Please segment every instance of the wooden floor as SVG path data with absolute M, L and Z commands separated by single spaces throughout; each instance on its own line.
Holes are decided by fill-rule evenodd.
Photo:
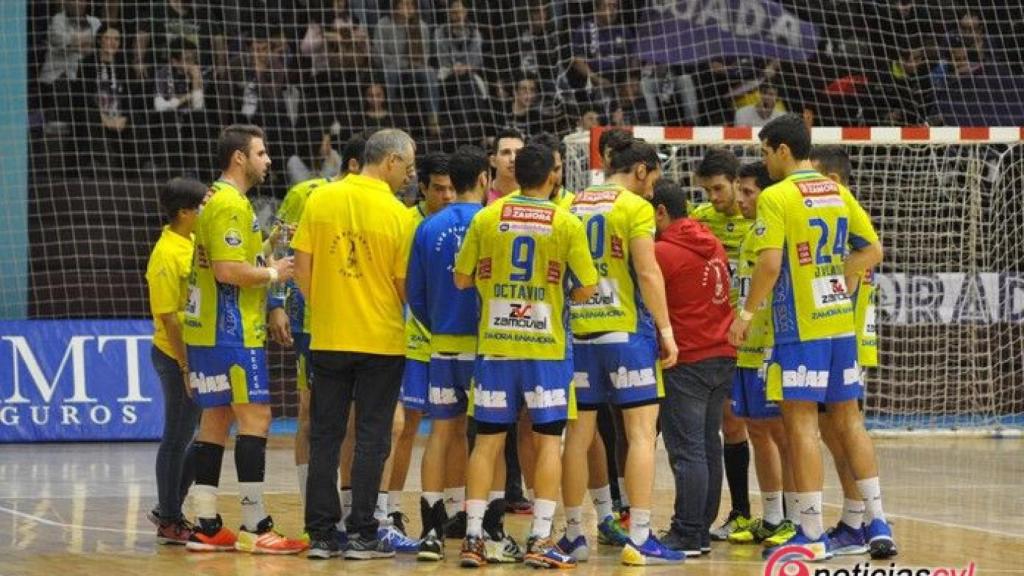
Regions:
M 240 553 L 192 554 L 179 547 L 158 546 L 144 514 L 155 503 L 153 472 L 156 444 L 0 445 L 0 575 L 136 575 L 192 574 L 260 576 L 356 572 L 368 574 L 443 574 L 459 570 L 452 558 L 457 542 L 449 541 L 449 560 L 444 563 L 419 563 L 408 557 L 362 563 L 341 561 L 312 562 L 300 557 L 256 557 Z M 977 574 L 1024 574 L 1024 440 L 948 440 L 919 438 L 878 441 L 885 503 L 901 551 L 896 567 L 942 567 L 962 569 L 974 561 Z M 714 575 L 763 574 L 758 548 L 715 544 L 712 555 L 689 561 L 684 567 L 626 568 L 619 566 L 615 550 L 604 549 L 574 572 L 582 574 L 626 573 Z M 288 438 L 276 438 L 268 454 L 268 505 L 279 527 L 293 536 L 300 531 L 301 517 Z M 666 528 L 672 501 L 672 480 L 662 451 L 656 482 L 655 527 Z M 225 456 L 221 506 L 228 525 L 238 525 L 238 507 L 231 453 Z M 418 446 L 403 503 L 418 533 Z M 527 531 L 528 518 L 509 516 L 508 531 L 518 537 Z M 826 501 L 840 503 L 834 475 L 827 474 Z M 831 560 L 822 567 L 849 568 L 867 557 Z M 485 572 L 524 570 L 520 565 L 485 568 Z M 836 505 L 826 508 L 826 522 L 833 522 L 838 514 Z M 891 568 L 887 562 L 871 564 L 876 568 Z

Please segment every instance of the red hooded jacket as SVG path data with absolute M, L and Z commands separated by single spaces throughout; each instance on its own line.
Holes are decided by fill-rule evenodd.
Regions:
M 728 332 L 733 319 L 733 311 L 730 305 L 730 281 L 728 259 L 721 243 L 704 225 L 685 217 L 676 220 L 660 233 L 655 246 L 656 256 L 664 277 L 669 314 L 679 352 L 679 363 L 692 363 L 716 357 L 736 357 L 736 351 L 728 342 Z

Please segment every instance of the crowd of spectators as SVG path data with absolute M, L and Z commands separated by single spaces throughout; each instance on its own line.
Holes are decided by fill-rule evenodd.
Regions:
M 792 62 L 754 56 L 714 57 L 687 65 L 645 62 L 635 44 L 654 8 L 651 0 L 280 0 L 55 0 L 30 3 L 30 77 L 34 126 L 69 143 L 70 164 L 111 165 L 130 170 L 154 168 L 205 174 L 209 167 L 209 144 L 219 127 L 235 122 L 257 123 L 266 129 L 277 176 L 291 180 L 328 169 L 338 161 L 338 148 L 353 132 L 386 126 L 407 129 L 426 149 L 452 149 L 464 143 L 479 143 L 502 128 L 562 134 L 593 125 L 760 125 L 786 110 L 802 112 L 809 123 L 833 125 L 1024 124 L 1020 94 L 1024 84 L 1022 1 L 996 0 L 963 7 L 944 0 L 878 2 L 827 0 L 811 5 L 784 0 L 779 3 L 818 29 L 818 49 L 809 59 Z

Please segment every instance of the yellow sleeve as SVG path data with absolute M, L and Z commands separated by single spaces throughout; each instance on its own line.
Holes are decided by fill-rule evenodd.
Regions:
M 656 229 L 655 222 L 655 214 L 653 206 L 648 202 L 638 197 L 633 209 L 629 234 L 630 240 L 640 237 L 653 237 Z
M 241 204 L 231 203 L 218 208 L 216 213 L 212 215 L 208 236 L 209 245 L 207 247 L 211 262 L 222 261 L 247 261 L 245 239 L 248 232 L 247 228 L 252 226 L 252 218 Z
M 306 203 L 303 211 L 298 221 L 298 225 L 290 243 L 291 249 L 307 253 L 312 253 L 312 235 L 310 213 L 314 211 L 317 203 L 315 198 L 311 198 Z
M 590 252 L 588 239 L 582 221 L 575 218 L 567 218 L 568 226 L 569 247 L 566 260 L 572 273 L 582 286 L 592 286 L 598 284 L 598 275 Z
M 154 250 L 147 268 L 146 277 L 148 285 L 151 312 L 155 315 L 159 315 L 178 311 L 180 300 L 180 279 L 175 262 L 162 251 Z
M 476 268 L 479 252 L 479 218 L 474 218 L 471 223 L 462 242 L 461 247 L 456 257 L 455 267 L 455 271 L 461 274 L 472 276 Z
M 408 212 L 403 210 L 399 217 L 400 224 L 398 238 L 398 251 L 392 272 L 394 278 L 398 279 L 402 279 L 406 278 L 408 265 L 414 234 L 418 224 Z
M 757 218 L 754 224 L 753 250 L 756 254 L 766 249 L 782 249 L 785 243 L 785 225 L 783 201 L 782 195 L 770 189 L 761 194 L 757 201 Z

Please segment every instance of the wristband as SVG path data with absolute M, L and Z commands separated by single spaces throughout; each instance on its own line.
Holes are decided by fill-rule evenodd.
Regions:
M 668 326 L 659 330 L 661 337 L 667 340 L 671 340 L 674 339 L 674 332 L 672 327 Z
M 267 268 L 269 275 L 269 283 L 274 283 L 278 281 L 279 277 L 279 272 L 274 267 Z
M 750 312 L 745 309 L 741 309 L 739 313 L 739 317 L 742 321 L 746 322 L 750 322 L 754 317 L 754 313 Z

